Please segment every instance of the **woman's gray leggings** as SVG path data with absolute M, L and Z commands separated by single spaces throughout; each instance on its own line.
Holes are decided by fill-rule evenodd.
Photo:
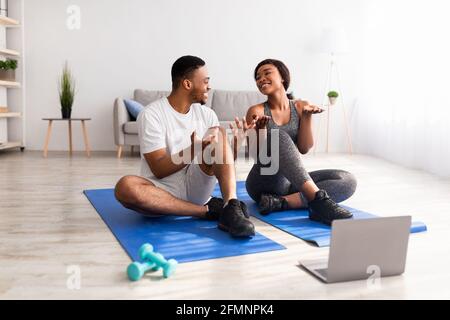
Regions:
M 307 181 L 312 180 L 316 184 L 318 188 L 326 191 L 332 200 L 338 203 L 343 201 L 352 196 L 355 191 L 357 183 L 355 177 L 350 173 L 346 171 L 334 169 L 329 169 L 314 171 L 308 173 L 304 167 L 299 150 L 289 135 L 284 130 L 279 130 L 279 169 L 277 173 L 273 175 L 261 175 L 261 167 L 266 167 L 258 162 L 252 168 L 246 180 L 246 188 L 249 195 L 254 201 L 259 202 L 261 194 L 265 193 L 283 196 L 299 192 L 303 184 Z M 307 201 L 301 192 L 302 203 L 307 207 Z

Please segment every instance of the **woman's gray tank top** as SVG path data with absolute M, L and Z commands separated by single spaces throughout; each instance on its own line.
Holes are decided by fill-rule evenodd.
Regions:
M 272 114 L 269 106 L 268 101 L 264 102 L 264 114 L 271 117 L 268 123 L 267 128 L 268 130 L 272 129 L 276 129 L 283 130 L 290 136 L 294 143 L 297 143 L 299 124 L 299 119 L 295 105 L 295 102 L 292 100 L 289 101 L 290 111 L 290 119 L 288 123 L 280 126 L 276 124 L 273 120 Z

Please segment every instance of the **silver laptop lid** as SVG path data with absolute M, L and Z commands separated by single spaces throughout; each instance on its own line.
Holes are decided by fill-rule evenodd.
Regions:
M 338 220 L 333 221 L 327 273 L 327 278 L 328 282 L 346 281 L 351 280 L 366 279 L 375 272 L 381 276 L 386 276 L 397 275 L 403 273 L 405 268 L 407 249 L 411 224 L 411 216 L 402 216 L 398 217 L 389 217 L 385 218 Z

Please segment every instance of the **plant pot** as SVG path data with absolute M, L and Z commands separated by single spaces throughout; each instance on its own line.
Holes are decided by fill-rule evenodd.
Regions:
M 63 108 L 61 110 L 63 120 L 64 119 L 70 119 L 71 117 L 71 109 Z
M 11 81 L 15 81 L 15 70 L 9 69 L 8 70 L 0 69 L 0 80 Z
M 335 105 L 336 101 L 337 101 L 337 97 L 329 97 L 329 101 L 331 106 Z

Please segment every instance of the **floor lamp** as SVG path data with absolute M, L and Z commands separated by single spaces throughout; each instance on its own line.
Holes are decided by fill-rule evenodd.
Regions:
M 349 153 L 352 154 L 352 146 L 350 130 L 347 118 L 343 94 L 341 88 L 339 70 L 336 55 L 348 52 L 347 40 L 346 35 L 344 30 L 340 28 L 331 28 L 323 31 L 321 42 L 321 52 L 327 54 L 330 58 L 330 60 L 326 78 L 322 105 L 326 106 L 327 121 L 326 126 L 326 152 L 329 153 L 329 145 L 330 109 L 338 106 L 327 96 L 328 92 L 335 89 L 339 94 L 338 102 L 339 100 L 343 114 L 346 130 Z M 317 140 L 319 136 L 322 119 L 320 117 L 316 131 L 315 140 Z M 337 84 L 336 88 L 332 87 L 333 79 L 334 74 L 336 76 Z M 318 143 L 314 149 L 315 154 L 317 147 Z

